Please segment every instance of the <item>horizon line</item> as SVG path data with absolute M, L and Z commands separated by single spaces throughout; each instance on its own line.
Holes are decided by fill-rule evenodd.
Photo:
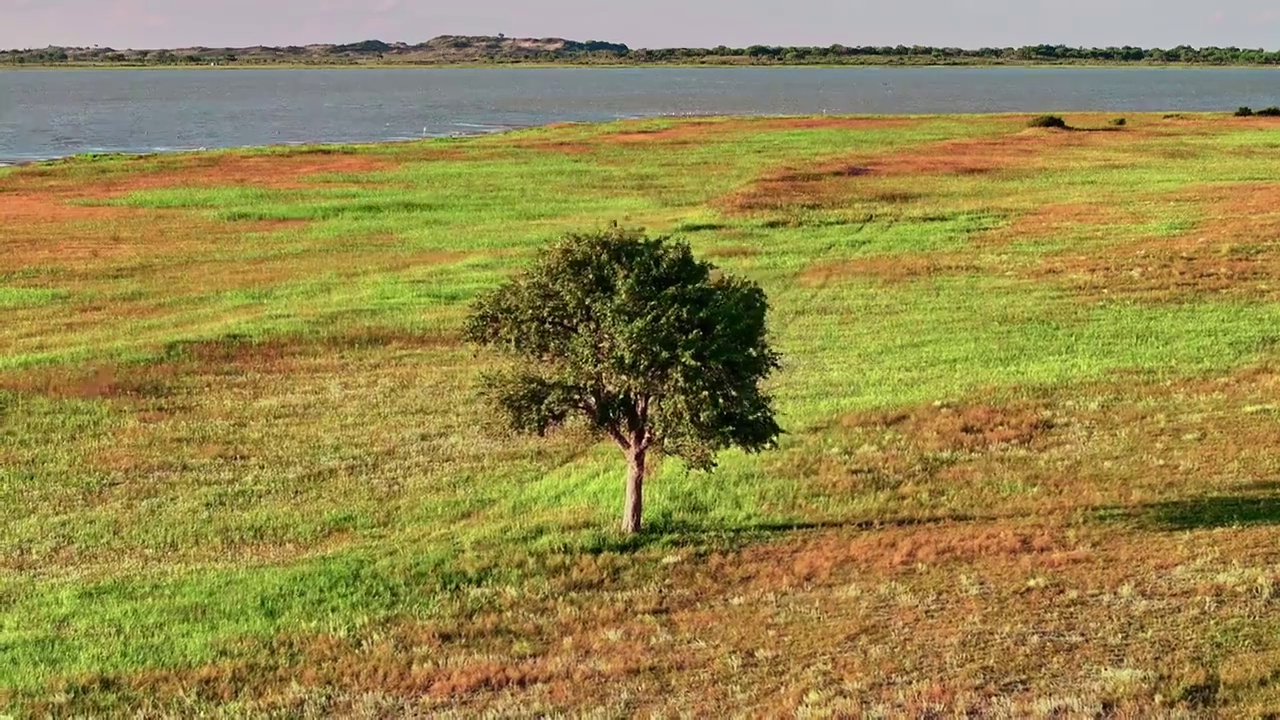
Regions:
M 756 47 L 779 48 L 891 48 L 975 51 L 986 50 L 1014 50 L 1030 48 L 1064 48 L 1080 50 L 1133 49 L 1150 50 L 1170 50 L 1184 48 L 1195 50 L 1229 49 L 1280 53 L 1280 49 L 1234 45 L 1195 45 L 1183 42 L 1175 45 L 1095 45 L 1039 42 L 1016 45 L 1003 44 L 970 46 L 949 44 L 861 43 L 795 44 L 755 43 L 740 45 L 727 45 L 723 43 L 704 45 L 661 45 L 633 47 L 624 42 L 597 39 L 577 40 L 562 36 L 541 36 L 474 35 L 446 33 L 415 42 L 402 40 L 388 41 L 375 38 L 368 38 L 346 42 L 321 42 L 273 44 L 257 43 L 238 45 L 198 44 L 171 45 L 147 47 L 94 44 L 89 45 L 67 44 L 0 48 L 0 52 L 7 53 L 48 49 L 86 49 L 152 51 L 179 49 L 220 49 L 338 47 L 357 45 L 365 43 L 381 43 L 391 46 L 418 46 L 444 38 L 485 39 L 507 41 L 561 41 L 573 43 L 604 43 L 624 47 L 630 52 L 687 49 L 710 50 L 721 48 L 740 50 Z

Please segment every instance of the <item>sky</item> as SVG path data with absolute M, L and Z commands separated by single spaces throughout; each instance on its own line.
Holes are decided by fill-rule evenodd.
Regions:
M 206 46 L 285 45 L 366 40 L 419 42 L 444 33 L 607 40 L 637 47 L 783 45 L 934 45 L 968 47 L 1037 44 L 1175 46 L 1229 45 L 1280 49 L 1280 2 L 1273 0 L 492 0 L 0 0 L 0 48 L 103 45 L 119 49 Z

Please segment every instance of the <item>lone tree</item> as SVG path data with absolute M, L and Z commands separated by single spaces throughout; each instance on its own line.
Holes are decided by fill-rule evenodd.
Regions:
M 694 469 L 713 470 L 716 453 L 733 445 L 754 453 L 773 446 L 782 431 L 775 421 L 770 398 L 759 386 L 780 363 L 766 339 L 767 296 L 755 283 L 719 273 L 711 264 L 695 259 L 688 244 L 614 226 L 601 232 L 568 235 L 542 252 L 534 266 L 475 302 L 464 332 L 469 341 L 501 350 L 512 361 L 507 369 L 485 377 L 485 392 L 513 430 L 543 436 L 573 420 L 584 421 L 591 430 L 616 442 L 629 460 L 622 530 L 633 535 L 641 530 L 643 484 L 649 452 L 678 456 Z

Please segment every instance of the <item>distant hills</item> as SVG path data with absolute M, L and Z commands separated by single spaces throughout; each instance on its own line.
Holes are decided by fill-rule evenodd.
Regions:
M 348 44 L 317 44 L 302 46 L 257 46 L 238 48 L 194 47 L 144 50 L 103 47 L 53 47 L 34 49 L 0 51 L 0 63 L 49 65 L 56 64 L 196 65 L 223 64 L 249 65 L 262 64 L 314 64 L 329 65 L 393 63 L 418 64 L 459 64 L 505 62 L 563 62 L 595 56 L 614 59 L 628 57 L 632 51 L 625 45 L 603 42 L 581 42 L 555 38 L 538 39 L 495 37 L 441 36 L 419 44 L 395 43 L 372 40 Z
M 1280 53 L 1257 49 L 1180 46 L 1168 49 L 1131 47 L 1083 48 L 1054 45 L 970 49 L 924 46 L 848 46 L 802 47 L 755 45 L 748 47 L 633 49 L 623 44 L 597 41 L 445 35 L 417 44 L 371 40 L 349 44 L 317 44 L 304 46 L 225 48 L 196 47 L 152 50 L 118 49 L 107 47 L 57 47 L 0 51 L 0 66 L 115 65 L 127 66 L 270 65 L 431 65 L 504 64 L 643 65 L 680 64 L 737 65 L 987 65 L 1010 64 L 1178 64 L 1201 65 L 1280 65 Z

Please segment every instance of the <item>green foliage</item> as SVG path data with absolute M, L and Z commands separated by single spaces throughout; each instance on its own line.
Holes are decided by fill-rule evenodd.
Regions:
M 1111 119 L 1110 124 L 1115 127 L 1123 127 L 1127 125 L 1127 120 L 1124 118 L 1116 118 L 1112 120 Z
M 781 431 L 774 419 L 770 398 L 759 386 L 779 365 L 766 337 L 767 299 L 758 285 L 736 277 L 716 274 L 713 265 L 696 260 L 688 244 L 614 227 L 599 233 L 568 235 L 541 255 L 532 268 L 476 302 L 464 332 L 470 341 L 500 349 L 516 361 L 511 369 L 488 378 L 487 393 L 515 430 L 542 435 L 580 417 L 594 432 L 614 438 L 623 449 L 656 449 L 679 457 L 697 469 L 712 469 L 716 452 L 735 445 L 754 452 L 772 446 Z
M 1069 127 L 1064 119 L 1058 116 L 1050 115 L 1043 115 L 1034 118 L 1028 123 L 1028 127 L 1035 128 L 1066 129 Z
M 1272 106 L 1256 111 L 1247 106 L 1241 106 L 1234 114 L 1235 117 L 1250 117 L 1254 116 L 1267 117 L 1280 117 L 1280 107 Z

